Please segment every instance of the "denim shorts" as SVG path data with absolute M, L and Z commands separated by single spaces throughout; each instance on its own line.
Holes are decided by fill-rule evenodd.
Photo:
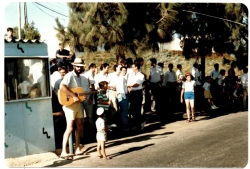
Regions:
M 184 92 L 184 100 L 188 99 L 189 100 L 194 100 L 195 96 L 194 97 L 194 92 Z

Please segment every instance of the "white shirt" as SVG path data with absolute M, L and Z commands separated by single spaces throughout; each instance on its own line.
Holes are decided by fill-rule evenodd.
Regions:
M 28 87 L 32 86 L 31 85 L 29 82 L 25 81 L 24 81 L 18 85 L 18 89 L 22 90 L 21 91 L 21 94 L 29 94 Z
M 240 80 L 241 78 L 241 82 L 243 87 L 248 87 L 248 74 L 244 73 L 243 75 L 242 73 Z
M 176 72 L 176 75 L 177 79 L 181 79 L 183 76 L 183 75 L 180 69 L 179 68 Z
M 120 75 L 117 80 L 116 83 L 116 89 L 118 96 L 120 93 L 121 97 L 125 98 L 124 99 L 127 97 L 124 95 L 128 93 L 127 86 L 127 81 L 125 77 L 126 76 Z
M 194 80 L 190 80 L 192 81 L 187 81 L 183 82 L 182 87 L 183 88 L 185 89 L 185 92 L 194 92 L 194 86 L 196 86 L 196 84 Z
M 150 81 L 154 83 L 161 81 L 161 75 L 163 75 L 163 71 L 161 67 L 157 65 L 155 67 L 151 67 L 149 72 L 150 78 L 151 76 Z
M 203 87 L 205 90 L 209 90 L 210 92 L 210 83 L 205 82 L 203 86 Z
M 217 77 L 218 79 L 217 83 L 218 81 L 218 85 L 222 85 L 223 81 L 223 76 L 221 74 Z
M 175 72 L 174 71 L 170 72 L 168 69 L 164 75 L 163 86 L 166 86 L 167 82 L 176 82 L 177 81 Z
M 128 79 L 129 75 L 133 73 L 133 72 L 132 68 L 127 68 L 126 79 Z
M 194 79 L 196 83 L 196 85 L 201 85 L 201 82 L 199 80 L 200 76 L 200 72 L 196 69 L 195 71 L 196 77 Z
M 144 75 L 140 72 L 139 71 L 136 75 L 134 72 L 130 74 L 128 80 L 128 84 L 139 84 L 139 86 L 137 87 L 132 87 L 131 91 L 139 90 L 142 89 L 142 84 L 144 81 Z
M 191 74 L 194 78 L 196 75 L 196 68 L 194 67 L 192 67 L 190 73 L 191 71 Z
M 53 74 L 50 75 L 51 85 L 54 90 L 54 88 L 55 82 L 60 79 L 61 79 L 61 76 L 59 72 L 58 71 L 54 71 Z
M 80 87 L 82 88 L 84 92 L 88 92 L 92 91 L 90 89 L 90 82 L 87 77 L 83 74 L 81 74 L 78 78 L 75 72 L 73 71 L 68 73 L 64 76 L 64 77 L 61 83 L 65 85 L 69 88 L 73 88 Z M 88 99 L 90 95 L 87 95 L 87 99 Z
M 211 71 L 210 74 L 211 78 L 215 80 L 217 77 L 218 79 L 219 74 L 220 76 L 220 71 L 218 70 L 217 72 L 215 69 Z
M 100 131 L 105 132 L 105 130 L 103 130 L 105 127 L 105 122 L 102 118 L 98 117 L 100 118 L 97 118 L 96 123 L 95 121 L 97 132 L 102 132 Z
M 42 97 L 46 96 L 46 77 L 47 76 L 43 75 L 38 79 L 37 78 L 37 83 L 39 83 L 40 84 L 41 94 Z
M 102 81 L 107 81 L 108 83 L 108 78 L 107 80 L 108 74 L 103 74 L 103 72 L 99 72 L 94 78 L 95 84 L 95 89 L 99 89 L 99 83 Z
M 90 83 L 91 84 L 95 84 L 94 76 L 90 70 L 84 72 L 84 76 L 89 79 Z
M 107 80 L 109 84 L 108 85 L 113 87 L 114 85 L 115 87 L 119 76 L 118 77 L 117 72 L 113 72 L 113 73 L 108 74 Z
M 42 70 L 43 66 L 41 62 L 36 62 L 38 63 L 33 64 L 30 68 L 29 74 L 32 75 L 33 81 L 34 79 L 33 84 L 37 83 L 37 81 L 43 74 L 42 75 Z

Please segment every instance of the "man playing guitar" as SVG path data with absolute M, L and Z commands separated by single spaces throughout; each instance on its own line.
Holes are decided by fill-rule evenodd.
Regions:
M 66 151 L 67 144 L 69 137 L 73 130 L 74 123 L 76 124 L 75 137 L 75 155 L 78 155 L 83 153 L 80 149 L 79 144 L 80 146 L 80 138 L 82 133 L 83 125 L 83 112 L 80 104 L 81 100 L 71 89 L 72 88 L 82 87 L 83 89 L 87 86 L 90 87 L 89 80 L 85 77 L 81 75 L 80 75 L 84 70 L 84 65 L 85 67 L 84 61 L 80 58 L 76 58 L 72 64 L 74 69 L 73 71 L 66 74 L 60 85 L 60 90 L 61 90 L 67 95 L 73 98 L 74 103 L 70 105 L 66 106 L 63 106 L 63 111 L 64 109 L 67 125 L 66 130 L 63 137 L 62 147 L 61 158 L 68 159 L 68 157 L 72 157 L 72 155 L 71 154 L 67 154 L 67 149 Z M 83 94 L 83 100 L 86 100 L 87 96 Z

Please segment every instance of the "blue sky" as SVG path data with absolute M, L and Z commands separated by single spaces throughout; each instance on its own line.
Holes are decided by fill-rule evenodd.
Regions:
M 48 53 L 49 57 L 51 57 L 55 56 L 55 53 L 58 48 L 58 42 L 56 36 L 55 38 L 56 31 L 54 30 L 54 26 L 56 26 L 55 19 L 57 17 L 58 17 L 61 23 L 66 27 L 68 22 L 68 17 L 64 17 L 69 15 L 68 14 L 68 7 L 66 2 L 27 2 L 27 11 L 28 21 L 30 24 L 33 20 L 35 24 L 36 29 L 37 28 L 41 34 L 41 39 L 46 41 L 44 42 L 48 44 Z M 6 4 L 4 10 L 4 33 L 6 33 L 6 28 L 9 27 L 13 27 L 18 26 L 18 2 L 9 2 L 11 3 Z M 23 27 L 24 23 L 24 3 L 20 1 L 21 9 L 21 27 Z

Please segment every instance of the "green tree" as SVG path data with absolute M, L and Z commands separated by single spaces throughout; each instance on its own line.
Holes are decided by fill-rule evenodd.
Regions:
M 35 29 L 35 23 L 33 21 L 29 24 L 30 23 L 25 24 L 23 28 L 21 30 L 21 39 L 35 39 L 40 40 L 41 36 L 40 33 L 36 27 Z M 18 38 L 18 28 L 17 26 L 13 28 L 13 35 Z
M 155 3 L 68 3 L 69 9 L 69 23 L 66 29 L 61 24 L 58 19 L 56 19 L 57 27 L 54 28 L 57 30 L 57 38 L 64 43 L 69 43 L 75 46 L 75 48 L 79 51 L 91 52 L 96 50 L 98 45 L 105 45 L 105 49 L 115 51 L 117 62 L 120 58 L 124 59 L 126 55 L 131 53 L 136 56 L 140 51 L 152 49 L 156 53 L 159 49 L 157 42 L 170 42 L 172 39 L 173 27 L 173 23 L 176 22 L 176 17 L 177 12 L 173 9 L 179 4 Z
M 177 32 L 180 36 L 181 40 L 181 45 L 183 49 L 183 54 L 187 59 L 196 55 L 201 58 L 202 74 L 203 80 L 205 73 L 205 56 L 210 55 L 213 49 L 217 52 L 221 54 L 226 53 L 233 53 L 237 56 L 238 64 L 243 57 L 241 56 L 248 45 L 246 40 L 242 43 L 242 39 L 247 39 L 247 33 L 246 28 L 247 26 L 242 23 L 244 18 L 242 14 L 246 13 L 246 9 L 243 4 L 238 4 L 234 3 L 230 4 L 216 3 L 187 3 L 182 5 L 182 7 L 178 14 L 179 20 L 180 29 L 177 30 Z M 199 52 L 194 52 L 197 50 Z

